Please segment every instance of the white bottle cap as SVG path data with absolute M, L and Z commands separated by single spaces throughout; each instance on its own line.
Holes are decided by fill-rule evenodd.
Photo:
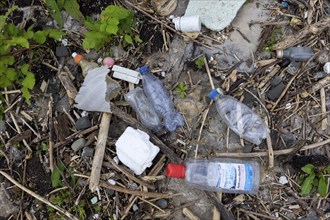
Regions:
M 76 52 L 73 52 L 71 56 L 74 58 L 78 55 L 77 54 Z

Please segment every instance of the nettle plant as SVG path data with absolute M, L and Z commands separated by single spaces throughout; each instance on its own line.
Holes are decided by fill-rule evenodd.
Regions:
M 93 49 L 98 50 L 105 46 L 106 44 L 119 42 L 123 36 L 123 45 L 133 44 L 135 42 L 142 42 L 138 35 L 134 35 L 131 28 L 135 25 L 134 16 L 132 11 L 126 9 L 119 6 L 111 5 L 101 12 L 100 16 L 100 20 L 96 21 L 89 17 L 86 18 L 85 24 L 88 30 L 85 34 L 85 37 L 83 41 L 83 46 L 85 50 Z
M 5 15 L 0 16 L 0 91 L 7 87 L 10 87 L 16 85 L 20 87 L 22 94 L 22 96 L 26 101 L 29 105 L 31 96 L 30 90 L 34 87 L 35 83 L 35 79 L 34 74 L 30 71 L 31 65 L 30 61 L 24 64 L 20 65 L 21 62 L 18 62 L 20 57 L 18 55 L 20 51 L 24 52 L 24 49 L 29 49 L 31 43 L 38 45 L 44 44 L 48 37 L 52 38 L 56 40 L 60 39 L 64 33 L 55 29 L 44 30 L 33 32 L 33 25 L 26 30 L 17 27 L 11 23 L 7 23 L 7 19 L 10 13 L 17 9 L 17 6 L 14 6 L 6 12 Z M 3 104 L 0 107 L 0 119 L 2 119 L 3 111 Z M 4 101 L 2 94 L 0 92 L 0 102 Z

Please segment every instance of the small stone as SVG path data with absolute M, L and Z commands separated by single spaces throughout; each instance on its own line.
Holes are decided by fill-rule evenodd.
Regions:
M 281 176 L 279 179 L 279 183 L 283 185 L 287 184 L 288 182 L 288 180 L 285 176 Z
M 317 62 L 321 64 L 325 64 L 325 63 L 329 62 L 330 58 L 329 53 L 330 52 L 326 50 L 322 50 L 324 51 L 320 52 L 316 59 Z
M 69 99 L 67 95 L 65 95 L 57 102 L 55 107 L 56 111 L 60 112 L 64 112 L 65 109 L 68 113 L 70 110 L 70 106 Z
M 87 157 L 92 157 L 94 152 L 94 148 L 86 147 L 83 148 L 82 156 Z
M 92 204 L 96 204 L 98 201 L 98 200 L 97 196 L 95 196 L 90 200 Z
M 295 75 L 299 70 L 301 63 L 299 62 L 293 61 L 288 65 L 287 70 L 287 72 L 292 75 Z
M 157 200 L 155 204 L 159 207 L 163 209 L 167 208 L 168 204 L 168 200 L 164 199 L 159 199 L 161 200 Z
M 273 101 L 277 99 L 282 93 L 285 88 L 285 86 L 281 81 L 281 83 L 277 85 L 277 86 L 272 89 L 268 91 L 267 95 L 270 100 Z
M 6 125 L 4 120 L 0 120 L 0 132 L 2 132 L 6 130 Z
M 243 153 L 248 153 L 252 152 L 253 147 L 251 146 L 253 145 L 245 145 L 242 149 Z
M 74 152 L 76 152 L 83 148 L 85 145 L 85 139 L 83 138 L 81 138 L 72 143 L 71 147 Z
M 266 107 L 268 110 L 272 108 L 274 106 L 272 104 L 268 103 L 266 106 Z
M 86 117 L 81 117 L 77 120 L 75 124 L 76 128 L 76 129 L 81 130 L 86 129 L 92 126 L 92 124 L 88 117 L 84 116 Z
M 108 179 L 108 181 L 107 182 L 111 185 L 116 185 L 116 181 L 112 179 Z
M 139 210 L 139 208 L 135 203 L 132 208 L 134 212 L 138 210 Z

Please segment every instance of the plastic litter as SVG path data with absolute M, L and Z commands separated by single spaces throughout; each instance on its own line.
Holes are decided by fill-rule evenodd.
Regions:
M 149 136 L 144 132 L 140 130 L 131 127 L 127 127 L 127 128 L 124 132 L 119 138 L 115 144 L 118 157 L 120 161 L 132 170 L 133 170 L 135 174 L 139 175 L 143 173 L 146 168 L 152 166 L 152 161 L 158 153 L 160 149 L 149 141 Z
M 119 79 L 124 80 L 131 83 L 138 84 L 141 78 L 142 78 L 139 72 L 126 68 L 115 65 L 112 68 L 113 73 L 113 77 Z
M 179 164 L 169 164 L 166 170 L 166 174 L 168 177 L 179 178 L 184 178 L 187 184 L 204 190 L 215 191 L 220 191 L 226 193 L 240 193 L 255 194 L 258 192 L 260 175 L 259 170 L 259 164 L 254 161 L 249 161 L 225 158 L 216 158 L 211 160 L 201 159 L 188 159 L 185 165 Z
M 178 128 L 184 126 L 184 120 L 182 116 L 175 108 L 172 100 L 168 92 L 161 81 L 156 77 L 150 73 L 147 66 L 142 66 L 139 70 L 142 75 L 143 90 L 148 99 L 154 108 L 156 112 L 163 121 L 165 127 L 168 131 L 173 132 Z
M 200 32 L 201 30 L 201 23 L 199 14 L 194 16 L 185 16 L 173 18 L 173 20 L 172 20 L 175 25 L 175 29 L 184 32 Z
M 306 61 L 310 59 L 314 54 L 313 50 L 309 47 L 292 47 L 285 50 L 276 50 L 277 58 L 287 58 L 291 60 L 292 61 Z
M 323 71 L 328 74 L 330 74 L 330 62 L 328 62 L 326 63 L 325 64 L 323 68 Z
M 155 110 L 145 95 L 142 88 L 138 87 L 126 94 L 124 96 L 125 99 L 134 110 L 136 112 L 138 120 L 145 126 L 149 129 L 155 132 L 159 131 L 162 127 L 162 123 Z
M 209 98 L 215 100 L 215 104 L 219 115 L 223 121 L 227 124 L 228 127 L 241 137 L 248 141 L 257 145 L 261 143 L 262 139 L 265 139 L 269 133 L 269 130 L 260 117 L 255 113 L 247 106 L 234 98 L 224 95 L 222 90 L 218 88 L 218 89 L 210 91 Z

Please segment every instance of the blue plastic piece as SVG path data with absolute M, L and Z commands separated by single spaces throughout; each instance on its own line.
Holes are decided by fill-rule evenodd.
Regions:
M 219 92 L 215 89 L 213 89 L 208 95 L 209 98 L 213 100 L 219 95 Z
M 289 4 L 287 3 L 289 2 L 283 1 L 282 0 L 281 5 L 284 7 L 288 7 Z
M 148 66 L 143 66 L 139 68 L 139 72 L 143 75 L 149 72 L 149 70 Z

